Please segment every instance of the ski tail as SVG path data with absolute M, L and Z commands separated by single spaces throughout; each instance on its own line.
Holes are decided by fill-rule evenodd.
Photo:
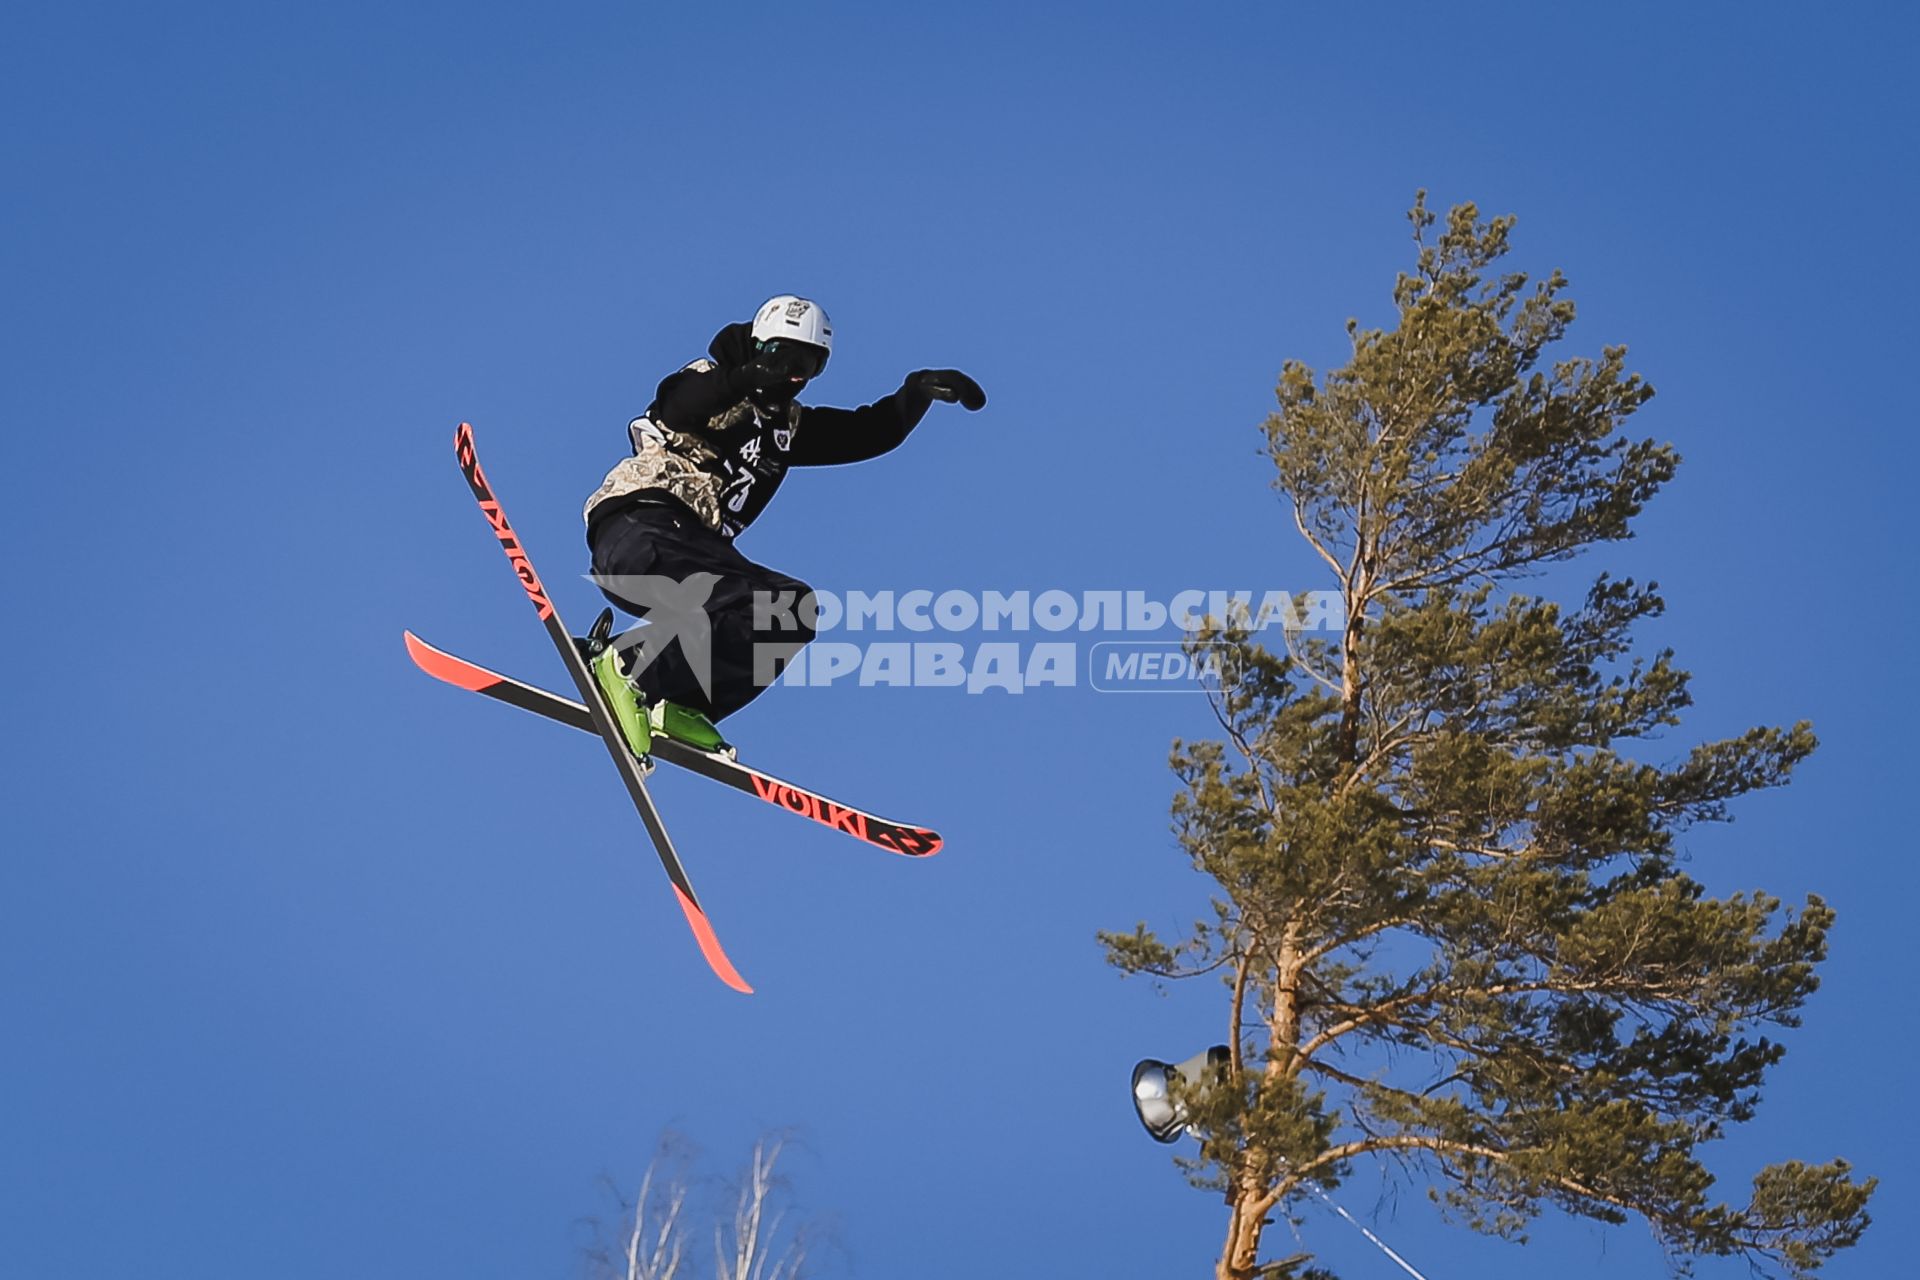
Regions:
M 729 987 L 744 994 L 752 994 L 753 989 L 739 973 L 727 956 L 710 921 L 689 890 L 675 883 L 674 892 L 704 958 L 713 972 Z
M 480 466 L 470 425 L 461 422 L 453 440 L 459 464 L 474 496 L 577 687 L 593 728 L 597 731 L 619 770 L 703 955 L 713 972 L 728 986 L 745 994 L 753 991 L 727 957 L 695 893 L 645 784 L 641 769 L 613 721 L 594 678 L 584 662 Z M 461 678 L 450 681 L 483 692 L 490 690 L 469 682 L 478 678 L 472 673 L 447 669 Z M 417 640 L 409 636 L 409 650 L 421 661 Z
M 436 648 L 409 631 L 403 633 L 409 656 L 422 671 L 448 684 L 484 695 L 589 733 L 597 733 L 590 711 L 585 706 L 481 667 Z

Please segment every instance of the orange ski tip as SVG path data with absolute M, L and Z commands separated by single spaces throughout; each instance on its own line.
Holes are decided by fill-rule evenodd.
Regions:
M 702 952 L 714 973 L 728 986 L 741 993 L 752 994 L 754 990 L 735 969 L 725 954 L 713 929 L 703 912 L 688 895 L 676 883 L 674 891 Z
M 497 683 L 497 679 L 488 673 L 461 660 L 434 648 L 408 630 L 403 632 L 409 655 L 417 666 L 428 674 L 447 683 L 475 692 L 482 691 Z

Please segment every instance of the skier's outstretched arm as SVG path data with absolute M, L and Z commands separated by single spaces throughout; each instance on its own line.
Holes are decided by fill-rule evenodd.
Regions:
M 923 370 L 910 375 L 898 391 L 876 402 L 851 410 L 827 407 L 805 407 L 789 461 L 796 466 L 836 465 L 861 461 L 883 454 L 898 446 L 921 420 L 934 400 L 960 403 L 972 411 L 985 406 L 985 394 L 973 379 L 955 370 Z

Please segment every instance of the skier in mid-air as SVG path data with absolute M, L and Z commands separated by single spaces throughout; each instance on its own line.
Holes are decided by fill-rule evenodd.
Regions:
M 871 459 L 901 444 L 936 400 L 983 408 L 986 396 L 975 380 L 956 370 L 922 370 L 909 375 L 895 393 L 857 409 L 803 406 L 795 398 L 824 367 L 832 349 L 832 326 L 817 302 L 783 294 L 761 305 L 753 321 L 727 325 L 711 342 L 709 359 L 695 361 L 663 380 L 646 412 L 629 425 L 633 455 L 618 463 L 586 503 L 585 516 L 594 577 L 609 601 L 654 625 L 642 631 L 677 637 L 667 646 L 625 643 L 608 646 L 593 659 L 594 675 L 631 747 L 644 758 L 656 733 L 706 751 L 729 751 L 714 723 L 749 702 L 814 635 L 812 591 L 804 582 L 747 560 L 732 540 L 761 513 L 791 466 L 835 465 Z M 707 638 L 707 661 L 687 652 L 689 638 Z

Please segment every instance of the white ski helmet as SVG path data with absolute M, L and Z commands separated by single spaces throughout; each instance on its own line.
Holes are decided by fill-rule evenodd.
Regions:
M 793 295 L 781 295 L 770 299 L 758 309 L 750 333 L 756 343 L 783 338 L 816 346 L 830 352 L 832 348 L 832 329 L 828 316 L 816 302 Z

